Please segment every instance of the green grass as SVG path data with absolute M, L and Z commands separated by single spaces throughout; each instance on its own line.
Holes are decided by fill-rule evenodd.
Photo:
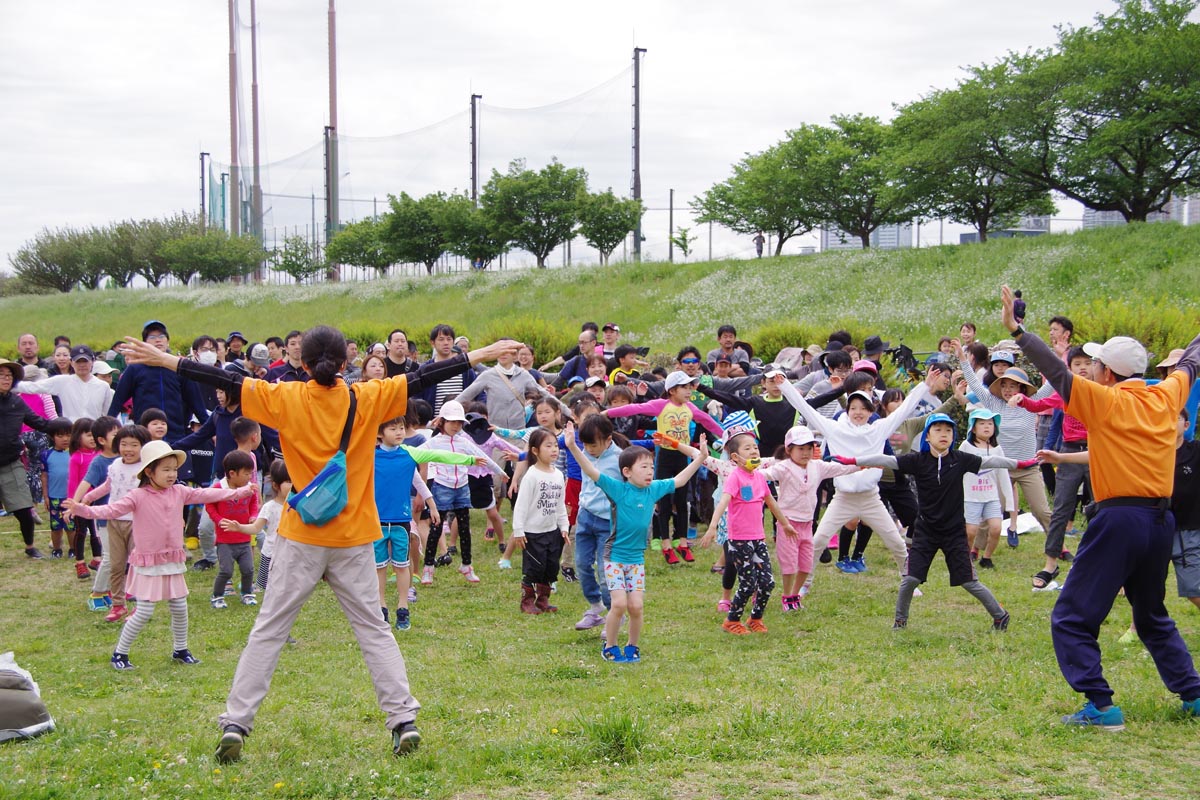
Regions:
M 257 340 L 320 323 L 334 324 L 355 335 L 383 336 L 397 324 L 419 334 L 439 322 L 450 322 L 476 340 L 502 332 L 506 321 L 531 315 L 561 326 L 566 341 L 571 341 L 581 319 L 619 320 L 626 339 L 674 353 L 683 342 L 709 343 L 719 323 L 733 322 L 744 336 L 765 325 L 789 321 L 826 327 L 848 319 L 918 349 L 933 349 L 939 335 L 957 331 L 961 320 L 976 320 L 985 342 L 1000 339 L 998 286 L 1004 282 L 1023 289 L 1038 330 L 1049 316 L 1119 299 L 1169 301 L 1194 310 L 1200 297 L 1200 226 L 1139 225 L 1025 239 L 992 240 L 985 245 L 951 246 L 902 251 L 860 251 L 756 260 L 676 264 L 658 263 L 409 277 L 362 283 L 304 286 L 223 286 L 198 289 L 118 290 L 0 299 L 0 352 L 13 352 L 18 334 L 32 330 L 46 342 L 59 333 L 99 345 L 139 331 L 145 319 L 166 320 L 179 347 L 201 333 L 221 335 L 238 328 Z
M 1200 723 L 1182 720 L 1143 648 L 1115 642 L 1129 623 L 1128 606 L 1119 601 L 1101 634 L 1106 670 L 1128 719 L 1125 734 L 1067 730 L 1056 721 L 1081 703 L 1058 673 L 1047 629 L 1054 594 L 1032 594 L 1028 577 L 1041 566 L 1041 536 L 1025 536 L 1017 552 L 1003 548 L 985 580 L 1014 616 L 1008 633 L 993 636 L 987 614 L 965 592 L 948 587 L 944 567 L 937 564 L 904 632 L 889 630 L 897 582 L 878 545 L 868 549 L 869 573 L 853 577 L 821 565 L 807 611 L 784 616 L 773 602 L 766 636 L 735 638 L 721 632 L 714 605 L 720 588 L 707 551 L 692 566 L 671 568 L 648 558 L 647 622 L 640 665 L 608 665 L 599 656 L 599 633 L 571 629 L 584 607 L 577 585 L 559 582 L 559 614 L 528 617 L 518 613 L 518 573 L 497 571 L 493 548 L 476 544 L 482 584 L 466 586 L 452 570 L 439 569 L 435 586 L 420 590 L 412 630 L 399 634 L 414 692 L 423 705 L 420 720 L 424 743 L 413 757 L 395 760 L 360 654 L 328 588 L 318 588 L 295 626 L 299 645 L 287 648 L 240 764 L 215 765 L 216 720 L 256 609 L 236 605 L 221 613 L 207 607 L 212 573 L 190 573 L 191 649 L 204 662 L 195 668 L 172 664 L 166 608 L 160 608 L 131 651 L 135 672 L 118 674 L 107 664 L 118 630 L 83 608 L 88 588 L 65 561 L 26 561 L 11 522 L 0 524 L 0 650 L 11 650 L 40 683 L 59 730 L 38 740 L 0 747 L 1 796 L 19 798 L 176 797 L 689 798 L 1194 798 L 1200 770 L 1196 738 Z M 1172 577 L 1167 602 L 1191 648 L 1200 648 L 1200 612 L 1175 596 Z

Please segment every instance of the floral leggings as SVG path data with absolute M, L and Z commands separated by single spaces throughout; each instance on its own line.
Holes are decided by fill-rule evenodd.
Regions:
M 751 619 L 761 619 L 775 584 L 773 577 L 769 552 L 764 539 L 756 540 L 731 540 L 727 542 L 728 552 L 732 557 L 732 561 L 727 560 L 726 570 L 731 566 L 736 570 L 738 581 L 737 589 L 732 599 L 727 619 L 731 621 L 740 621 L 743 612 L 752 595 L 755 599 L 751 609 Z

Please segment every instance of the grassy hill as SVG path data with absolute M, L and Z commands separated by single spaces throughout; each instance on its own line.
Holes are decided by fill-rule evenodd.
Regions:
M 542 339 L 539 350 L 571 341 L 580 320 L 619 321 L 627 340 L 672 352 L 683 343 L 708 344 L 720 323 L 732 322 L 751 343 L 768 325 L 801 328 L 786 335 L 816 341 L 836 325 L 905 342 L 917 349 L 932 349 L 939 334 L 956 332 L 962 320 L 976 320 L 984 340 L 998 340 L 998 287 L 1003 282 L 1024 290 L 1031 320 L 1040 331 L 1049 315 L 1065 312 L 1081 318 L 1087 334 L 1088 320 L 1112 314 L 1126 325 L 1140 325 L 1167 312 L 1175 326 L 1195 331 L 1200 287 L 1200 227 L 1155 224 L 905 251 L 860 251 L 742 261 L 722 261 L 685 264 L 653 263 L 394 278 L 370 282 L 300 286 L 217 286 L 194 289 L 109 290 L 0 300 L 0 352 L 12 353 L 19 333 L 31 330 L 46 342 L 56 333 L 99 345 L 138 331 L 146 318 L 164 319 L 178 345 L 201 333 L 221 335 L 238 328 L 255 340 L 320 323 L 333 324 L 362 339 L 382 337 L 395 326 L 408 328 L 417 340 L 436 322 L 450 322 L 477 342 L 503 332 Z

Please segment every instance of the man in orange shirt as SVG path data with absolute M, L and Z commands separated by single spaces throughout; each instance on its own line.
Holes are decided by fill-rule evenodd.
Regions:
M 1113 337 L 1102 345 L 1090 343 L 1083 348 L 1093 359 L 1092 380 L 1077 380 L 1060 358 L 1034 334 L 1026 332 L 1014 317 L 1012 292 L 1006 285 L 1002 290 L 1003 324 L 1026 354 L 1063 398 L 1066 413 L 1081 421 L 1088 429 L 1095 512 L 1089 512 L 1090 524 L 1051 616 L 1051 634 L 1060 669 L 1070 685 L 1088 699 L 1081 711 L 1063 718 L 1065 725 L 1093 726 L 1110 731 L 1124 730 L 1123 712 L 1112 703 L 1113 692 L 1103 675 L 1098 637 L 1100 627 L 1122 587 L 1132 608 L 1137 633 L 1151 655 L 1167 688 L 1181 696 L 1184 713 L 1200 717 L 1200 680 L 1190 654 L 1164 604 L 1166 577 L 1175 525 L 1169 506 L 1173 485 L 1177 419 L 1200 367 L 1200 336 L 1193 340 L 1166 380 L 1148 387 L 1143 379 L 1148 357 L 1143 345 L 1128 337 Z

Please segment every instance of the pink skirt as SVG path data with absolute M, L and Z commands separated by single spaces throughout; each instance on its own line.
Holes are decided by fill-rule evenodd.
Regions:
M 186 597 L 189 593 L 184 574 L 179 574 L 156 576 L 148 576 L 139 574 L 135 566 L 130 571 L 126 584 L 126 593 L 140 601 L 154 602 Z

